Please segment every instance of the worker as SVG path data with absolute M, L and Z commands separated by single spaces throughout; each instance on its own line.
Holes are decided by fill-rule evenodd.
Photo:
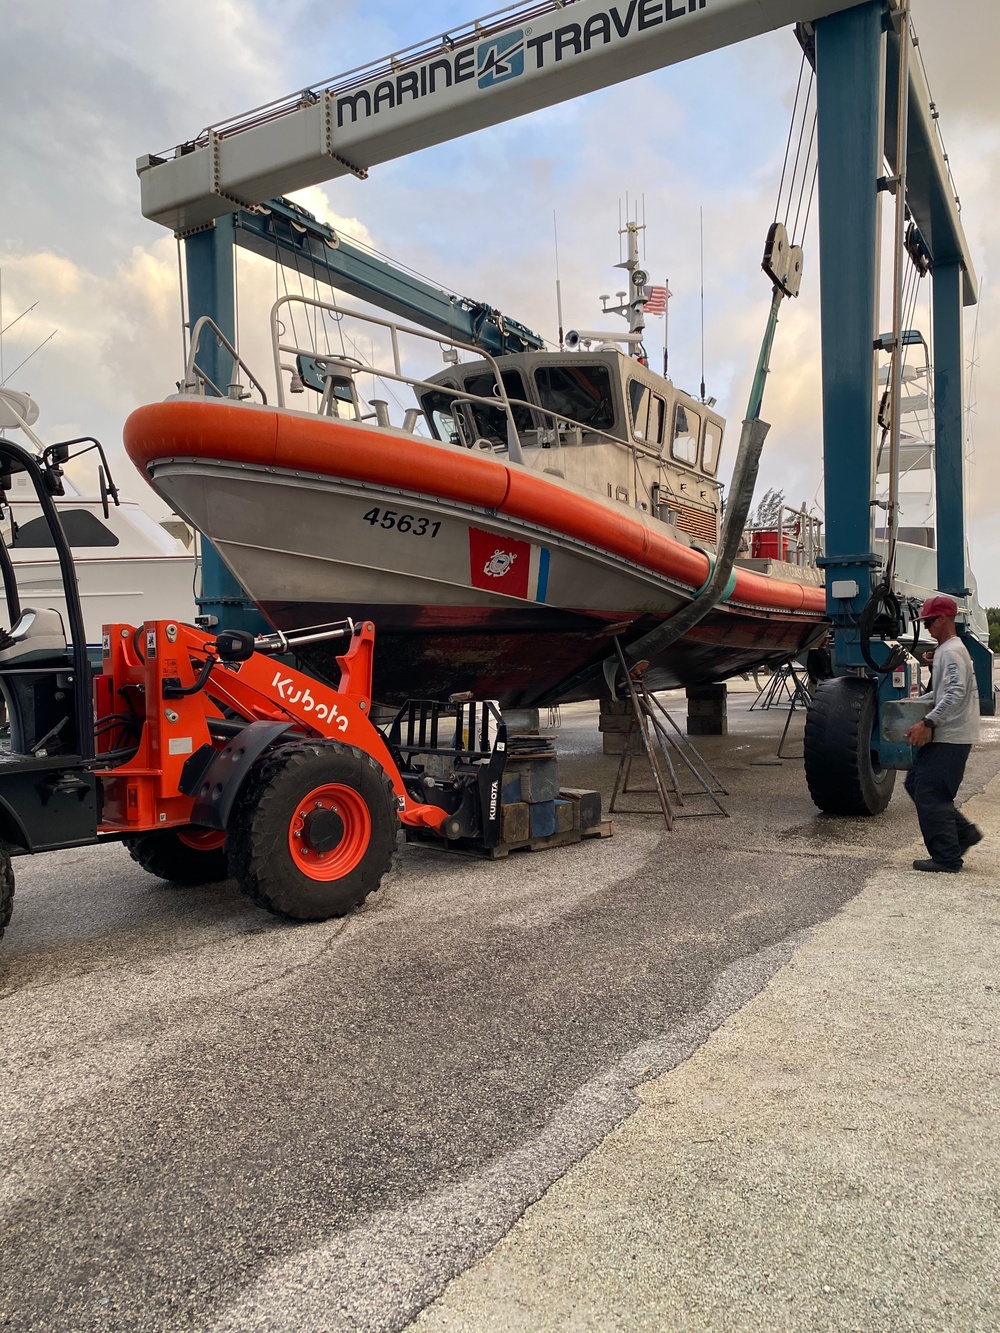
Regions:
M 919 701 L 933 703 L 925 718 L 908 729 L 907 740 L 918 749 L 904 785 L 913 800 L 929 858 L 914 860 L 913 868 L 920 871 L 954 873 L 962 870 L 964 853 L 982 839 L 982 832 L 956 808 L 954 801 L 962 781 L 971 745 L 979 740 L 979 704 L 978 689 L 972 660 L 956 629 L 957 603 L 949 596 L 935 595 L 923 602 L 920 618 L 938 644 L 933 657 L 931 688 Z

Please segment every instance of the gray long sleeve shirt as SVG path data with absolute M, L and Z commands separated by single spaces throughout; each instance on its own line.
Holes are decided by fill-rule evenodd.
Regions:
M 934 743 L 973 744 L 980 740 L 980 717 L 978 687 L 971 658 L 960 638 L 956 636 L 939 645 L 934 654 L 931 691 L 920 699 L 934 702 L 925 720 L 935 725 L 933 739 Z

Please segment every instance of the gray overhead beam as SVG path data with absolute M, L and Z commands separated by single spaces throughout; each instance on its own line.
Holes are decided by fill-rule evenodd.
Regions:
M 377 164 L 798 21 L 808 22 L 857 6 L 859 0 L 591 0 L 524 0 L 481 22 L 463 25 L 452 33 L 212 128 L 168 153 L 138 159 L 144 215 L 180 233 L 209 225 L 215 218 L 292 191 L 351 173 L 362 174 Z M 965 304 L 977 300 L 976 278 L 947 166 L 936 131 L 933 106 L 919 60 L 910 60 L 909 201 L 911 210 L 936 263 L 961 262 Z M 893 169 L 899 36 L 891 30 L 887 42 L 886 141 Z M 886 0 L 887 11 L 898 9 L 898 0 Z
M 779 28 L 853 7 L 859 0 L 581 0 L 530 0 L 405 52 L 214 127 L 168 153 L 145 156 L 138 161 L 144 215 L 179 233 L 206 225 L 218 216 L 350 173 L 363 175 L 374 165 Z

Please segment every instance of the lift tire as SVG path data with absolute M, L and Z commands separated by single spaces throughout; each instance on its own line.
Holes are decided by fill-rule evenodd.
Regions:
M 220 882 L 232 877 L 223 840 L 209 830 L 192 830 L 156 830 L 127 837 L 122 840 L 131 857 L 147 872 L 165 881 L 188 887 Z
M 10 854 L 5 844 L 0 843 L 0 938 L 2 938 L 5 930 L 10 921 L 13 909 L 14 887 L 14 876 Z
M 319 921 L 348 914 L 378 888 L 392 861 L 398 828 L 395 794 L 382 767 L 363 750 L 336 741 L 282 745 L 263 756 L 250 772 L 232 818 L 228 844 L 233 872 L 243 892 L 265 910 L 299 921 Z
M 838 677 L 818 683 L 807 713 L 804 744 L 805 775 L 811 797 L 820 810 L 833 815 L 869 816 L 881 813 L 889 804 L 895 784 L 896 769 L 880 767 L 872 742 L 878 719 L 877 696 L 874 682 L 858 677 Z

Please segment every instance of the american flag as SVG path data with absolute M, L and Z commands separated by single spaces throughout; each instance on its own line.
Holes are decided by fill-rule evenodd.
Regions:
M 646 285 L 643 290 L 646 299 L 644 309 L 646 314 L 659 315 L 665 314 L 668 298 L 672 295 L 669 291 L 667 286 L 652 286 Z

